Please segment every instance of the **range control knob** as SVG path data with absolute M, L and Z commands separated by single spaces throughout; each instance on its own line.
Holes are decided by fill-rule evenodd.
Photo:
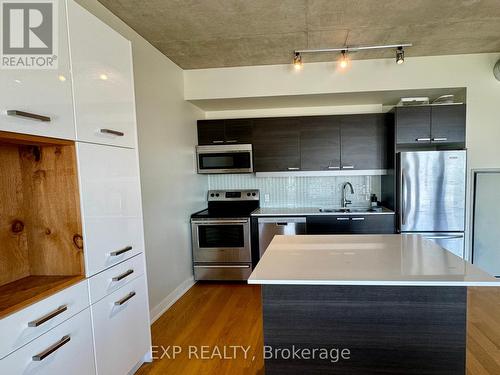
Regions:
M 216 195 L 213 193 L 211 193 L 210 196 L 213 197 Z
M 252 192 L 252 196 L 256 196 L 256 195 L 255 191 L 253 194 Z
M 216 193 L 216 197 L 219 197 L 221 195 L 218 193 Z
M 249 193 L 247 193 L 248 198 L 251 194 Z

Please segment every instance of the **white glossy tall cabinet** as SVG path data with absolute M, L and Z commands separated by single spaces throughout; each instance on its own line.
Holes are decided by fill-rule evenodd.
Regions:
M 55 375 L 71 373 L 77 375 L 126 375 L 137 369 L 143 362 L 151 359 L 151 341 L 148 296 L 144 252 L 143 224 L 137 142 L 131 46 L 130 42 L 73 1 L 58 1 L 59 33 L 59 69 L 54 71 L 5 71 L 0 74 L 0 130 L 74 140 L 76 144 L 83 229 L 85 262 L 87 279 L 60 292 L 0 320 L 0 374 L 46 374 Z M 50 122 L 41 122 L 6 115 L 8 110 L 18 110 L 50 117 Z M 62 305 L 66 307 L 39 327 L 31 328 L 28 323 L 58 311 Z M 52 349 L 46 359 L 35 361 L 36 353 L 46 353 L 48 349 Z

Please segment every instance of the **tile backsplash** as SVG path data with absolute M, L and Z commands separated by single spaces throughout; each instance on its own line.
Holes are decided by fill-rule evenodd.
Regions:
M 221 175 L 209 175 L 209 189 L 260 189 L 261 207 L 341 207 L 342 187 L 343 183 L 349 181 L 354 187 L 354 196 L 349 191 L 347 196 L 352 202 L 354 206 L 366 207 L 370 205 L 370 194 L 375 193 L 380 201 L 381 183 L 381 176 L 312 177 L 257 177 L 252 174 L 223 174 Z

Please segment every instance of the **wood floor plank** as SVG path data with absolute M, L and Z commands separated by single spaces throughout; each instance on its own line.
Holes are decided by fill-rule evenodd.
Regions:
M 156 359 L 150 364 L 143 365 L 136 374 L 143 375 L 189 375 L 193 374 L 214 375 L 264 375 L 261 293 L 260 287 L 236 283 L 198 283 L 192 288 L 160 318 L 152 326 L 153 345 L 166 347 L 174 345 L 181 347 L 182 351 L 175 359 L 169 358 Z M 468 292 L 467 375 L 500 375 L 500 288 L 469 288 Z M 193 346 L 199 349 L 203 345 L 210 347 L 239 346 L 250 347 L 246 360 L 241 350 L 235 359 L 215 359 L 189 358 L 189 347 Z M 162 354 L 160 349 L 157 354 Z

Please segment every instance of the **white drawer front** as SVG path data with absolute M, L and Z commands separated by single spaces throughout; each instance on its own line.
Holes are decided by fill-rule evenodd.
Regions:
M 24 345 L 28 343 L 89 306 L 88 287 L 87 280 L 83 281 L 47 298 L 16 313 L 8 316 L 0 320 L 0 330 L 1 334 L 0 345 L 0 359 Z
M 135 109 L 131 47 L 129 41 L 73 1 L 69 1 L 68 6 L 69 28 L 74 85 L 77 140 L 128 147 L 136 147 L 136 132 Z
M 89 309 L 86 309 L 70 319 L 0 361 L 0 374 L 47 375 L 62 375 L 66 374 L 77 375 L 90 375 L 95 374 L 94 353 L 93 354 L 91 319 Z
M 144 257 L 143 253 L 138 255 L 94 276 L 89 279 L 90 296 L 90 300 L 92 304 L 96 302 L 127 284 L 138 277 L 143 275 L 145 271 L 144 261 Z
M 91 306 L 94 326 L 97 371 L 99 375 L 125 375 L 135 366 L 150 349 L 151 345 L 146 286 L 145 277 L 141 276 L 97 303 Z M 122 305 L 118 305 L 119 301 L 123 301 L 128 298 Z
M 73 111 L 72 91 L 66 17 L 66 6 L 65 1 L 57 1 L 58 9 L 57 13 L 58 29 L 58 69 L 41 70 L 23 69 L 1 70 L 0 75 L 0 130 L 21 133 L 68 139 L 75 139 L 75 125 Z M 50 117 L 50 121 L 43 121 L 10 115 L 6 112 L 14 110 Z
M 77 150 L 80 176 L 81 198 L 83 209 L 84 237 L 84 244 L 87 276 L 93 275 L 127 259 L 143 251 L 143 235 L 140 188 L 138 165 L 136 150 L 95 144 L 77 143 Z

